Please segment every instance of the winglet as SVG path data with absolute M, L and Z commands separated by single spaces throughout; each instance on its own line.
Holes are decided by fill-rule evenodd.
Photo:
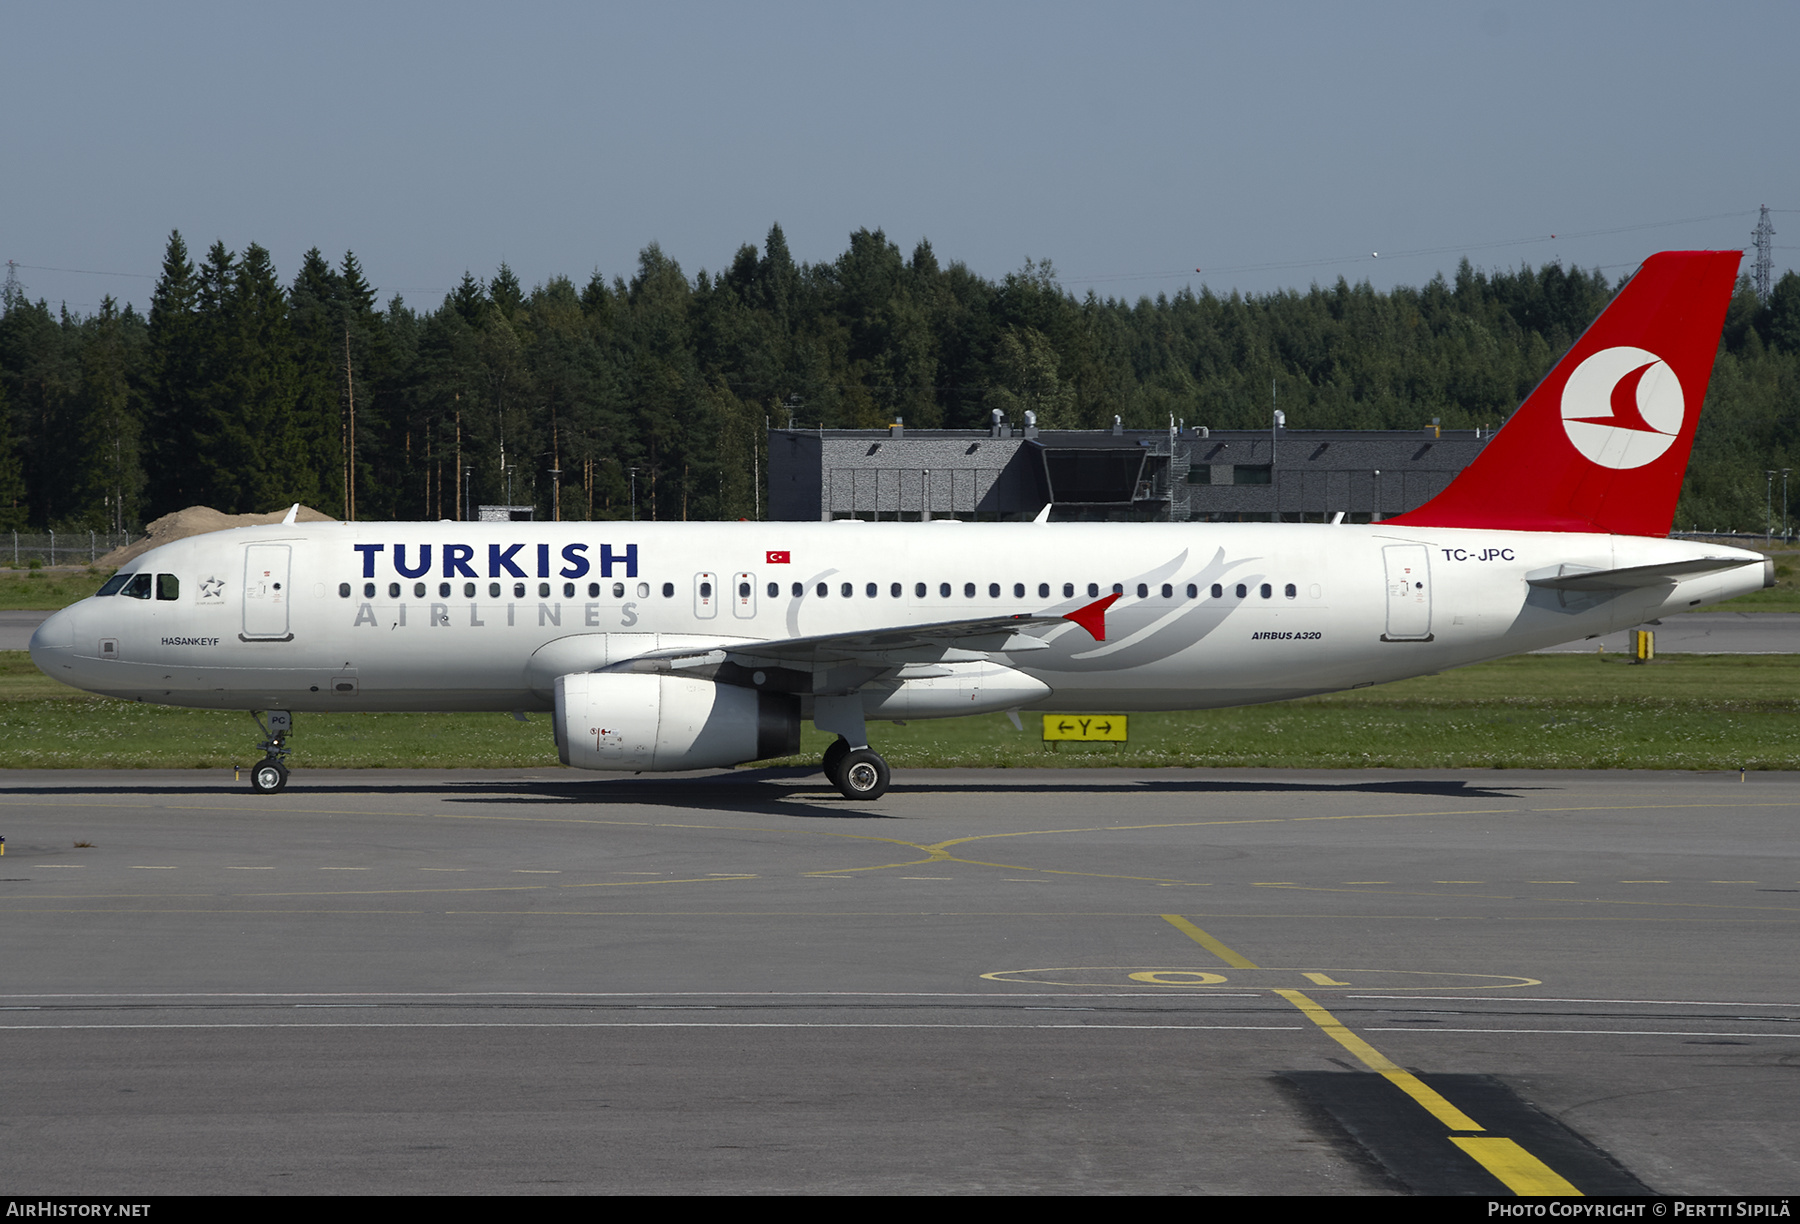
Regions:
M 294 525 L 297 521 L 297 515 L 300 508 L 300 503 L 294 503 L 282 521 L 282 525 Z
M 1086 630 L 1095 641 L 1105 642 L 1105 629 L 1104 616 L 1108 608 L 1122 596 L 1116 592 L 1065 615 L 1063 619 L 1073 622 Z

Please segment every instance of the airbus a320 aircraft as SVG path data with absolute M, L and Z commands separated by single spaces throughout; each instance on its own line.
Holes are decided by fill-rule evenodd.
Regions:
M 1476 459 L 1437 497 L 1410 514 L 1371 524 L 576 523 L 286 523 L 203 534 L 154 549 L 36 630 L 30 653 L 47 675 L 113 698 L 264 714 L 264 758 L 251 773 L 256 792 L 281 791 L 295 711 L 554 711 L 554 738 L 564 763 L 591 770 L 662 771 L 723 767 L 797 752 L 802 719 L 836 735 L 823 769 L 845 797 L 875 800 L 889 787 L 889 767 L 869 745 L 866 723 L 1004 711 L 1161 710 L 1231 706 L 1367 686 L 1612 631 L 1768 585 L 1773 566 L 1753 552 L 1666 539 L 1741 254 L 1679 251 L 1652 256 Z

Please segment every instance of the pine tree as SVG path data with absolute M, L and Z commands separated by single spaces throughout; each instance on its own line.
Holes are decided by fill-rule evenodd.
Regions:
M 295 414 L 317 490 L 318 507 L 337 515 L 343 505 L 347 446 L 342 406 L 343 372 L 344 285 L 341 278 L 316 247 L 306 253 L 288 295 L 290 325 L 296 369 Z
M 140 401 L 129 376 L 141 343 L 135 317 L 120 312 L 110 294 L 104 298 L 100 313 L 85 326 L 81 350 L 82 383 L 81 392 L 84 516 L 94 528 L 117 532 L 139 525 L 140 501 L 145 479 L 140 453 L 142 426 Z
M 27 528 L 29 516 L 23 468 L 11 425 L 11 413 L 7 405 L 4 383 L 0 381 L 0 531 L 19 531 Z
M 317 501 L 319 477 L 308 453 L 306 433 L 298 412 L 299 388 L 286 300 L 267 250 L 251 243 L 237 265 L 228 311 L 233 362 L 225 382 L 248 429 L 249 468 L 238 486 L 238 511 L 265 511 L 297 502 Z
M 196 440 L 196 394 L 200 372 L 197 276 L 179 231 L 170 234 L 159 280 L 153 291 L 148 324 L 148 351 L 140 380 L 147 407 L 143 444 L 146 472 L 146 517 L 150 519 L 194 503 L 196 476 L 191 466 Z

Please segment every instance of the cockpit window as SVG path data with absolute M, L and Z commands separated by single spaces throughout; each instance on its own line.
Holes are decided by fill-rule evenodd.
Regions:
M 156 574 L 156 598 L 160 601 L 177 601 L 179 597 L 179 580 L 175 574 Z
M 152 575 L 148 572 L 141 572 L 132 575 L 120 592 L 124 596 L 138 599 L 147 600 L 151 597 L 152 589 Z
M 96 594 L 96 597 L 115 595 L 134 576 L 130 573 L 117 573 L 107 580 Z

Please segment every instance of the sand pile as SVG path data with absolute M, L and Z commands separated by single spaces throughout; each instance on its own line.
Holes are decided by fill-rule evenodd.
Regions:
M 153 548 L 182 538 L 230 528 L 281 523 L 288 512 L 288 506 L 268 513 L 231 515 L 203 506 L 194 506 L 159 517 L 148 524 L 146 538 L 112 551 L 97 559 L 96 566 L 115 569 Z M 329 515 L 302 505 L 297 516 L 298 522 L 321 522 L 336 521 Z

